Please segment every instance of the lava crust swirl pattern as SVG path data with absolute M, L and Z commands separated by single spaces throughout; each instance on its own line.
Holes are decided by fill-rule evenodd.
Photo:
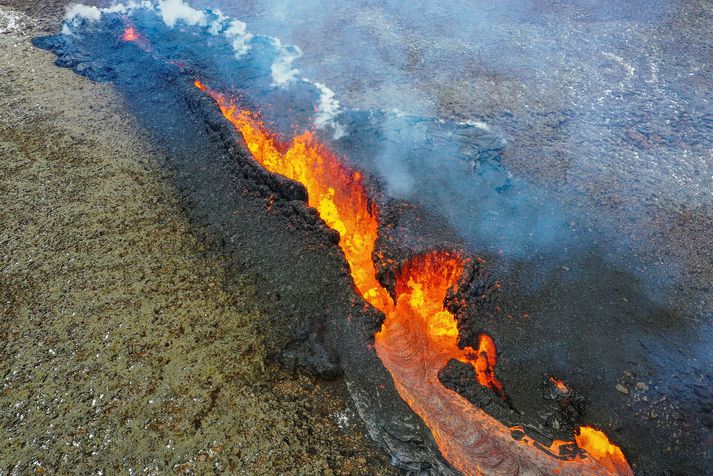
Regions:
M 351 170 L 309 132 L 305 132 L 285 142 L 269 131 L 256 113 L 239 107 L 235 101 L 195 80 L 195 86 L 213 97 L 223 114 L 241 134 L 254 159 L 266 169 L 304 184 L 308 194 L 308 205 L 316 209 L 326 224 L 340 234 L 339 244 L 349 265 L 356 289 L 365 300 L 386 316 L 381 329 L 375 336 L 376 353 L 390 373 L 401 397 L 430 429 L 443 455 L 452 466 L 467 475 L 568 474 L 633 475 L 622 451 L 599 430 L 583 426 L 573 442 L 555 441 L 548 449 L 526 436 L 515 440 L 513 431 L 439 382 L 438 373 L 452 358 L 473 365 L 478 382 L 503 396 L 502 384 L 494 377 L 496 350 L 493 340 L 485 334 L 480 337 L 477 350 L 469 347 L 462 349 L 457 345 L 458 333 L 455 316 L 443 307 L 447 292 L 456 286 L 467 262 L 458 254 L 446 251 L 433 251 L 411 258 L 398 273 L 395 287 L 396 303 L 378 280 L 372 257 L 378 231 L 378 210 L 368 199 L 360 172 Z M 577 451 L 561 457 L 559 448 L 577 446 Z

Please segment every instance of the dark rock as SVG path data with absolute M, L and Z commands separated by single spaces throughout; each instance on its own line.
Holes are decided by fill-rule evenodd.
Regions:
M 445 386 L 463 396 L 476 406 L 482 409 L 487 407 L 496 400 L 500 399 L 492 389 L 481 386 L 477 383 L 475 370 L 472 365 L 461 362 L 455 359 L 451 359 L 446 366 L 439 373 L 439 381 Z

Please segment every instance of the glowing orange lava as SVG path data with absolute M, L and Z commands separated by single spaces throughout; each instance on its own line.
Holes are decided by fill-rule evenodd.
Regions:
M 550 381 L 554 384 L 560 394 L 564 395 L 568 395 L 570 391 L 564 381 L 556 379 L 557 378 L 551 377 L 550 376 Z
M 619 447 L 611 443 L 607 436 L 601 431 L 591 427 L 585 426 L 579 428 L 575 436 L 575 440 L 578 446 L 584 449 L 594 458 L 601 462 L 612 474 L 626 474 L 626 471 L 631 471 L 627 463 L 624 455 Z
M 439 370 L 452 358 L 473 365 L 479 383 L 494 390 L 499 396 L 504 397 L 502 385 L 495 376 L 494 370 L 496 363 L 496 348 L 491 336 L 484 334 L 479 335 L 478 349 L 468 347 L 461 349 L 458 345 L 458 330 L 454 315 L 444 308 L 443 302 L 449 289 L 456 285 L 466 264 L 457 254 L 445 252 L 433 252 L 417 256 L 405 263 L 396 281 L 396 293 L 398 297 L 395 312 L 390 314 L 385 311 L 387 318 L 383 328 L 376 336 L 377 352 L 382 338 L 386 334 L 391 325 L 396 325 L 400 319 L 412 320 L 419 317 L 425 325 L 424 332 L 429 339 L 428 345 L 430 350 L 443 356 L 444 361 Z
M 308 194 L 308 205 L 316 209 L 327 225 L 340 233 L 340 245 L 349 264 L 356 288 L 366 301 L 378 309 L 387 311 L 393 308 L 393 301 L 377 280 L 372 259 L 372 254 L 377 237 L 378 221 L 377 211 L 367 198 L 360 172 L 351 170 L 340 162 L 333 154 L 315 140 L 312 133 L 306 132 L 293 138 L 290 143 L 283 143 L 267 130 L 264 125 L 254 113 L 237 107 L 218 93 L 210 92 L 226 118 L 240 131 L 251 154 L 268 171 L 280 174 L 304 185 Z M 197 87 L 206 90 L 204 85 L 198 83 Z
M 133 26 L 127 26 L 124 31 L 122 35 L 122 40 L 128 42 L 132 42 L 136 41 L 140 39 L 140 36 Z
M 417 256 L 406 262 L 397 275 L 394 301 L 377 279 L 372 256 L 378 232 L 378 210 L 368 199 L 360 173 L 347 167 L 331 152 L 317 141 L 312 133 L 305 132 L 284 143 L 269 131 L 256 114 L 237 106 L 235 102 L 195 81 L 195 86 L 215 99 L 223 114 L 241 134 L 254 159 L 269 171 L 283 175 L 304 185 L 308 193 L 308 204 L 317 210 L 326 224 L 340 233 L 340 246 L 349 265 L 356 289 L 366 301 L 384 313 L 386 318 L 381 329 L 375 336 L 376 353 L 391 374 L 399 394 L 430 429 L 443 455 L 451 465 L 466 474 L 567 474 L 632 475 L 622 451 L 597 430 L 583 427 L 575 441 L 584 451 L 571 456 L 560 456 L 559 448 L 574 443 L 557 441 L 548 448 L 527 437 L 513 438 L 513 431 L 440 383 L 438 373 L 452 358 L 473 365 L 479 383 L 504 398 L 502 383 L 495 378 L 496 348 L 491 336 L 480 335 L 477 349 L 459 347 L 457 322 L 453 314 L 443 307 L 448 290 L 456 287 L 467 262 L 458 254 L 446 251 L 434 251 Z

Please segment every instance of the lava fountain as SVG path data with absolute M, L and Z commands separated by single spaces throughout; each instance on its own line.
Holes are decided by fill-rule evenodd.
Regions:
M 315 208 L 326 224 L 340 234 L 339 244 L 348 263 L 355 288 L 365 300 L 385 315 L 384 323 L 375 336 L 376 353 L 390 373 L 400 396 L 425 423 L 433 434 L 441 452 L 451 465 L 465 474 L 574 474 L 629 475 L 633 474 L 621 450 L 600 431 L 589 427 L 580 428 L 574 442 L 555 441 L 548 447 L 526 436 L 514 437 L 518 430 L 509 428 L 440 383 L 437 373 L 453 358 L 474 366 L 477 382 L 505 398 L 503 386 L 495 376 L 496 348 L 491 337 L 484 334 L 479 337 L 478 348 L 459 348 L 455 316 L 443 306 L 448 290 L 454 290 L 468 261 L 456 252 L 432 251 L 412 258 L 403 265 L 397 275 L 394 300 L 377 279 L 372 256 L 378 233 L 379 218 L 378 209 L 368 198 L 361 173 L 346 166 L 310 132 L 305 132 L 285 142 L 266 128 L 258 114 L 238 106 L 234 101 L 195 80 L 195 86 L 208 94 L 215 100 L 223 114 L 241 134 L 253 158 L 267 170 L 301 183 L 307 189 L 309 206 Z M 575 447 L 577 451 L 559 452 L 563 447 Z
M 140 35 L 137 32 L 133 26 L 127 26 L 124 31 L 122 35 L 122 41 L 128 42 L 132 42 L 136 41 L 140 39 Z

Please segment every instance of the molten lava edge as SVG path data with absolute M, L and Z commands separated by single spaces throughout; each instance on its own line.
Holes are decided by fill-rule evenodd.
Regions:
M 448 289 L 455 288 L 467 261 L 458 254 L 447 251 L 434 251 L 410 258 L 398 273 L 395 287 L 396 303 L 378 280 L 372 257 L 378 232 L 378 210 L 367 196 L 360 172 L 351 170 L 307 131 L 284 142 L 267 129 L 257 114 L 237 106 L 234 101 L 196 81 L 194 85 L 214 98 L 223 114 L 241 134 L 254 159 L 265 169 L 302 183 L 308 192 L 308 205 L 316 209 L 326 224 L 340 234 L 339 244 L 349 265 L 355 288 L 365 300 L 386 315 L 381 329 L 375 336 L 376 353 L 390 373 L 401 397 L 422 419 L 431 431 L 443 455 L 451 465 L 465 474 L 512 474 L 536 472 L 543 474 L 633 474 L 621 450 L 600 431 L 590 427 L 580 427 L 574 441 L 580 450 L 560 454 L 560 448 L 576 446 L 573 442 L 555 441 L 549 448 L 526 436 L 515 439 L 518 428 L 508 428 L 439 382 L 438 373 L 452 358 L 473 365 L 479 383 L 504 398 L 503 385 L 495 378 L 496 348 L 491 336 L 480 335 L 477 349 L 458 347 L 458 332 L 454 315 L 443 307 Z

